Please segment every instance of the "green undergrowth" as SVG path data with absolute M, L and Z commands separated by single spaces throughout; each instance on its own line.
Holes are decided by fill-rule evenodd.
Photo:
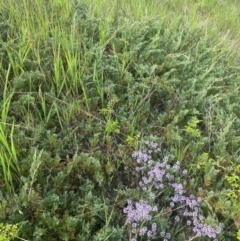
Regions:
M 1 222 L 0 225 L 0 232 L 1 230 L 0 239 L 2 241 L 10 241 L 17 237 L 18 235 L 18 225 L 14 224 L 16 225 L 9 225 L 11 224 L 3 225 Z
M 118 0 L 114 6 L 110 4 L 108 17 L 102 15 L 104 0 L 97 5 L 89 1 L 85 4 L 80 1 L 30 1 L 24 0 L 22 5 L 13 0 L 8 0 L 0 3 L 0 28 L 1 32 L 0 45 L 0 104 L 1 108 L 0 139 L 1 143 L 0 154 L 0 184 L 1 188 L 0 221 L 7 224 L 18 224 L 20 238 L 27 240 L 87 240 L 129 240 L 129 232 L 124 225 L 127 218 L 122 211 L 129 198 L 136 200 L 140 199 L 137 179 L 132 174 L 136 166 L 131 157 L 134 150 L 141 146 L 141 142 L 149 136 L 159 140 L 167 154 L 189 170 L 189 175 L 185 183 L 185 188 L 204 200 L 204 212 L 225 225 L 220 240 L 236 240 L 236 233 L 240 226 L 239 201 L 240 183 L 238 178 L 240 170 L 239 149 L 240 143 L 239 74 L 238 61 L 227 44 L 215 37 L 213 30 L 208 33 L 204 27 L 188 24 L 195 22 L 179 15 L 175 18 L 167 17 L 167 11 L 173 11 L 171 5 L 163 4 L 162 15 L 158 16 L 154 13 L 157 1 L 149 1 L 149 13 L 140 18 L 140 7 L 135 16 L 128 14 L 133 5 Z

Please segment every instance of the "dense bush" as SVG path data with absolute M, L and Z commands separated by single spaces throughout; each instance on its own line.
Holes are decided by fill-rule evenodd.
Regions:
M 43 26 L 41 21 L 34 22 L 25 29 L 24 42 L 20 37 L 23 31 L 18 24 L 24 21 L 23 15 L 18 15 L 18 23 L 7 7 L 2 10 L 0 30 L 4 32 L 0 41 L 0 73 L 2 118 L 1 120 L 2 134 L 7 136 L 13 131 L 13 139 L 8 138 L 9 143 L 14 143 L 20 169 L 16 172 L 11 166 L 14 191 L 7 188 L 6 179 L 1 178 L 1 202 L 0 222 L 19 223 L 19 237 L 29 240 L 128 240 L 130 231 L 125 224 L 127 218 L 123 210 L 129 198 L 137 202 L 141 199 L 138 186 L 138 178 L 131 174 L 137 164 L 130 159 L 135 148 L 141 146 L 141 140 L 151 135 L 162 142 L 161 146 L 172 160 L 181 162 L 182 167 L 188 169 L 189 175 L 184 182 L 184 188 L 203 200 L 202 211 L 225 225 L 219 240 L 234 240 L 239 223 L 238 219 L 239 199 L 239 182 L 237 178 L 239 171 L 238 153 L 240 144 L 239 133 L 239 72 L 228 54 L 216 40 L 208 37 L 202 30 L 190 30 L 181 19 L 171 26 L 168 21 L 153 19 L 131 22 L 123 12 L 114 19 L 103 19 L 92 14 L 86 6 L 76 1 L 74 6 L 70 5 L 68 13 L 61 19 L 58 14 L 66 8 L 60 4 L 44 6 L 46 20 L 51 17 L 50 26 Z M 44 36 L 37 33 L 42 28 L 46 30 Z M 59 25 L 65 30 L 59 31 Z

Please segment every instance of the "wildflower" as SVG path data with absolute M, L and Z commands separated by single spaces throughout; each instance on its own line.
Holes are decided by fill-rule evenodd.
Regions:
M 168 239 L 170 239 L 171 235 L 170 233 L 166 233 L 165 237 Z
M 196 198 L 193 194 L 187 195 L 182 183 L 181 183 L 175 178 L 177 174 L 182 175 L 187 175 L 188 172 L 185 168 L 181 173 L 180 162 L 177 162 L 171 166 L 168 162 L 169 160 L 167 156 L 165 156 L 160 160 L 154 161 L 153 154 L 162 151 L 155 142 L 145 142 L 149 150 L 142 150 L 134 152 L 132 156 L 138 164 L 136 170 L 141 176 L 139 183 L 140 188 L 144 191 L 144 195 L 149 195 L 147 200 L 140 200 L 139 202 L 134 202 L 128 199 L 128 205 L 123 210 L 127 217 L 127 223 L 131 224 L 131 232 L 134 233 L 135 237 L 145 235 L 148 240 L 153 239 L 157 236 L 157 225 L 154 221 L 151 225 L 154 212 L 158 212 L 158 205 L 153 206 L 147 201 L 155 202 L 156 197 L 165 193 L 171 193 L 163 203 L 165 205 L 166 200 L 171 201 L 165 206 L 161 207 L 161 210 L 171 209 L 167 212 L 164 211 L 161 215 L 161 218 L 168 218 L 167 223 L 169 227 L 175 222 L 179 223 L 182 216 L 186 226 L 187 225 L 191 229 L 194 236 L 189 237 L 189 241 L 199 237 L 206 237 L 216 239 L 217 235 L 222 231 L 222 225 L 220 225 L 216 228 L 204 223 L 204 217 L 200 215 L 200 204 L 202 200 L 200 197 Z M 166 229 L 158 233 L 163 239 L 165 241 L 169 241 L 171 237 L 171 233 L 166 233 Z M 172 208 L 176 210 L 177 214 L 174 219 L 171 219 L 172 212 Z M 137 229 L 138 225 L 142 226 L 143 223 L 147 225 Z M 157 195 L 154 194 L 156 190 Z
M 142 227 L 139 232 L 140 237 L 141 236 L 145 235 L 147 231 L 147 227 Z

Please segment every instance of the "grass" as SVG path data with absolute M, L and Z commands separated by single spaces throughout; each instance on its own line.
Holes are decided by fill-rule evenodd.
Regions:
M 236 1 L 204 0 L 199 1 L 147 0 L 123 0 L 105 1 L 87 0 L 33 1 L 23 0 L 21 6 L 16 0 L 7 0 L 0 3 L 0 30 L 2 34 L 0 41 L 0 93 L 1 99 L 0 142 L 0 182 L 1 188 L 0 221 L 4 223 L 19 223 L 19 236 L 28 240 L 129 240 L 132 235 L 122 211 L 129 198 L 139 201 L 143 195 L 138 188 L 138 177 L 133 175 L 136 165 L 131 158 L 132 153 L 150 136 L 155 142 L 160 142 L 168 156 L 190 170 L 190 175 L 184 183 L 186 189 L 203 198 L 202 211 L 209 220 L 223 221 L 226 227 L 218 240 L 237 240 L 237 232 L 240 228 L 239 217 L 239 166 L 239 91 L 239 27 L 240 2 Z M 179 231 L 178 240 L 187 240 L 186 231 Z M 174 211 L 169 218 L 174 219 Z M 160 222 L 163 228 L 167 223 Z
M 175 1 L 157 1 L 159 0 L 148 1 L 142 0 L 138 2 L 137 7 L 134 1 L 114 1 L 110 2 L 102 0 L 96 4 L 96 1 L 89 0 L 91 1 L 85 1 L 88 5 L 92 7 L 93 12 L 101 16 L 106 11 L 109 13 L 108 18 L 113 18 L 117 9 L 124 9 L 126 16 L 130 16 L 134 19 L 153 18 L 157 18 L 161 22 L 164 18 L 172 24 L 180 18 L 182 18 L 184 23 L 193 28 L 204 28 L 208 33 L 208 35 L 217 35 L 220 42 L 224 40 L 227 47 L 231 41 L 230 46 L 239 44 L 238 40 L 239 12 L 240 7 L 238 1 L 221 1 L 215 0 L 207 1 L 203 0 L 199 1 L 191 1 L 181 0 L 176 3 Z
M 13 139 L 14 129 L 14 122 L 11 126 L 10 132 L 6 129 L 8 129 L 7 126 L 6 126 L 8 122 L 7 118 L 9 109 L 9 107 L 11 103 L 12 94 L 11 93 L 8 97 L 7 92 L 7 85 L 8 79 L 6 79 L 3 94 L 3 99 L 1 108 L 2 108 L 1 118 L 0 131 L 0 139 L 2 144 L 1 147 L 1 164 L 3 172 L 3 179 L 9 192 L 10 192 L 14 191 L 13 184 L 13 178 L 19 177 L 18 176 L 20 169 L 19 164 L 17 158 L 17 151 L 15 147 Z

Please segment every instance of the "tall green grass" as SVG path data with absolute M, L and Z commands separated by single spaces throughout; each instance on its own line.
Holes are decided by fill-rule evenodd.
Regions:
M 234 48 L 239 48 L 240 43 L 239 40 L 239 31 L 240 19 L 239 15 L 240 11 L 240 3 L 236 0 L 225 1 L 217 0 L 202 0 L 198 1 L 192 0 L 181 0 L 177 1 L 171 0 L 141 0 L 136 4 L 135 0 L 123 1 L 115 0 L 110 2 L 106 0 L 97 1 L 93 0 L 85 0 L 84 2 L 91 6 L 92 11 L 100 16 L 107 16 L 107 19 L 117 19 L 119 12 L 124 12 L 127 19 L 138 20 L 146 18 L 148 19 L 153 18 L 159 20 L 159 24 L 164 21 L 168 22 L 170 27 L 175 24 L 181 19 L 190 29 L 197 29 L 201 28 L 204 32 L 205 30 L 209 36 L 218 38 L 219 42 L 223 42 L 225 47 L 234 52 Z
M 7 72 L 3 94 L 3 98 L 1 108 L 0 131 L 0 140 L 1 144 L 0 149 L 0 164 L 2 172 L 1 173 L 3 179 L 5 183 L 6 187 L 9 192 L 13 192 L 14 191 L 14 187 L 13 180 L 17 181 L 19 177 L 20 168 L 18 162 L 17 151 L 15 147 L 14 140 L 13 135 L 14 137 L 14 127 L 15 129 L 14 122 L 9 124 L 11 124 L 12 125 L 8 125 L 8 114 L 11 101 L 13 94 L 14 93 L 9 93 L 8 88 L 8 78 L 9 72 Z

